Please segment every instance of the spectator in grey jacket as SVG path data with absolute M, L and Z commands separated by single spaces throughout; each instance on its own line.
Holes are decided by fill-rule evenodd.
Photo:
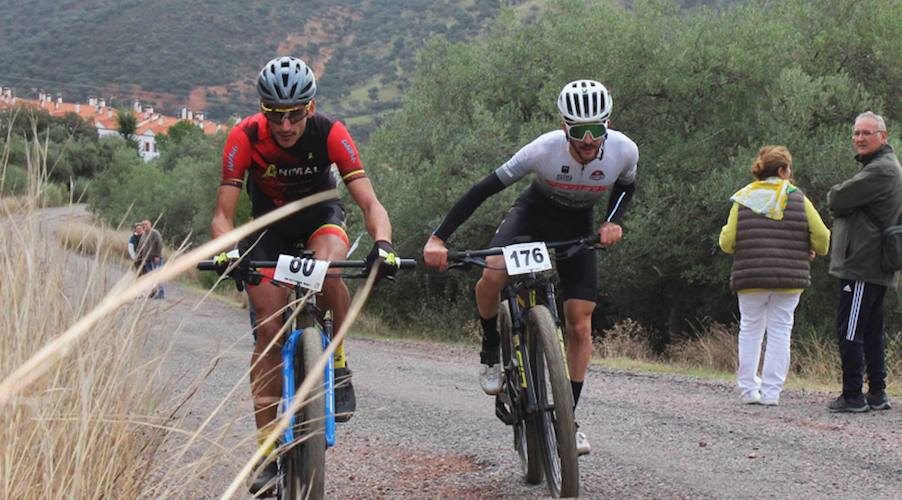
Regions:
M 839 278 L 840 296 L 837 313 L 837 330 L 843 373 L 842 394 L 828 405 L 829 410 L 835 412 L 862 412 L 891 408 L 885 391 L 886 383 L 884 324 L 884 298 L 887 287 L 895 288 L 899 273 L 886 273 L 881 268 L 881 229 L 896 223 L 902 213 L 902 168 L 892 146 L 887 143 L 887 129 L 883 118 L 871 112 L 864 112 L 855 119 L 852 138 L 857 160 L 862 164 L 861 170 L 849 179 L 832 187 L 826 200 L 835 220 L 832 232 L 830 274 Z M 868 376 L 869 391 L 865 396 L 862 392 L 865 370 Z
M 152 227 L 150 221 L 145 219 L 142 223 L 144 230 L 144 235 L 141 242 L 141 255 L 146 261 L 145 268 L 147 272 L 151 271 L 163 265 L 163 242 L 160 233 Z M 151 298 L 164 299 L 164 290 L 161 283 L 155 290 L 151 292 Z

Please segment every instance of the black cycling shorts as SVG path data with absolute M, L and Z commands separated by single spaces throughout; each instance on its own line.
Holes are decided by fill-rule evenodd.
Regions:
M 249 251 L 249 260 L 258 260 L 276 261 L 280 254 L 296 255 L 298 247 L 307 244 L 313 234 L 324 231 L 335 234 L 341 233 L 347 241 L 347 236 L 345 232 L 345 212 L 339 200 L 329 200 L 306 208 L 279 221 L 241 240 L 238 246 L 242 255 Z M 259 238 L 260 242 L 248 250 Z
M 499 226 L 491 241 L 490 246 L 504 246 L 519 242 L 536 241 L 553 242 L 580 238 L 592 235 L 595 231 L 593 218 L 594 208 L 570 209 L 559 206 L 538 193 L 530 186 L 516 201 Z M 557 272 L 561 282 L 563 299 L 580 299 L 595 302 L 598 294 L 597 264 L 596 251 L 586 250 L 566 259 L 555 258 Z

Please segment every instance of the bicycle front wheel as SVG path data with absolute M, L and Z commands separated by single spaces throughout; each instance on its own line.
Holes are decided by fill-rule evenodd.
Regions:
M 554 497 L 576 497 L 579 493 L 578 455 L 576 447 L 573 399 L 570 381 L 566 368 L 562 341 L 558 334 L 558 329 L 549 310 L 544 306 L 535 306 L 528 311 L 526 317 L 527 342 L 537 404 L 537 414 L 539 422 L 546 480 L 550 494 Z
M 325 437 L 325 402 L 323 394 L 324 387 L 322 370 L 314 372 L 312 368 L 324 351 L 319 328 L 305 328 L 301 336 L 300 347 L 296 359 L 296 379 L 298 388 L 302 381 L 309 377 L 316 377 L 316 382 L 304 405 L 296 416 L 296 428 L 295 435 L 297 440 L 287 452 L 285 459 L 286 467 L 282 479 L 285 483 L 284 498 L 292 500 L 301 499 L 322 499 L 324 495 Z
M 526 481 L 530 484 L 537 484 L 543 480 L 543 468 L 542 453 L 539 434 L 541 426 L 536 415 L 527 415 L 523 418 L 524 413 L 522 405 L 526 398 L 525 394 L 519 384 L 519 374 L 515 371 L 507 373 L 504 388 L 510 395 L 511 406 L 518 406 L 510 408 L 511 413 L 517 417 L 512 425 L 514 437 L 514 446 L 520 459 L 522 472 Z M 516 354 L 512 345 L 512 323 L 508 301 L 503 301 L 500 305 L 498 317 L 498 322 L 502 348 L 502 357 L 505 369 L 509 368 L 512 358 L 516 360 Z

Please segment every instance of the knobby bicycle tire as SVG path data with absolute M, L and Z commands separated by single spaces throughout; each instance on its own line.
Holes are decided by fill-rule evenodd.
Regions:
M 544 479 L 544 473 L 541 446 L 538 433 L 539 425 L 535 415 L 531 415 L 522 420 L 516 420 L 512 426 L 514 435 L 514 446 L 520 458 L 522 471 L 525 480 L 530 484 L 538 484 Z M 501 341 L 504 366 L 508 366 L 513 354 L 512 335 L 512 323 L 508 301 L 503 301 L 499 306 L 498 322 Z M 507 381 L 506 391 L 521 391 L 518 374 L 514 373 Z M 511 409 L 514 414 L 522 414 L 523 408 Z M 511 401 L 525 401 L 525 394 L 521 393 L 520 397 Z
M 574 411 L 571 385 L 558 336 L 557 327 L 550 312 L 546 306 L 535 306 L 526 313 L 527 344 L 529 348 L 530 363 L 534 381 L 537 403 L 542 411 L 538 411 L 546 480 L 550 494 L 554 497 L 576 497 L 579 493 L 578 453 L 576 449 Z M 549 402 L 549 387 L 552 398 Z
M 317 379 L 307 401 L 295 417 L 301 432 L 295 433 L 300 441 L 287 451 L 285 475 L 283 475 L 285 498 L 290 500 L 305 499 L 318 500 L 324 498 L 325 436 L 325 402 L 322 392 L 324 387 L 323 380 L 323 372 L 312 373 L 311 369 L 323 352 L 322 342 L 319 329 L 308 327 L 302 332 L 297 360 L 297 387 L 307 377 L 313 376 Z

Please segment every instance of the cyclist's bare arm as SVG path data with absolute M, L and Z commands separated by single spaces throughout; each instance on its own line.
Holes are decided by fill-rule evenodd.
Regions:
M 219 187 L 217 195 L 216 204 L 211 224 L 211 234 L 214 239 L 234 229 L 234 219 L 241 190 L 238 186 L 224 185 Z
M 349 193 L 356 204 L 362 209 L 364 222 L 368 232 L 374 241 L 382 240 L 391 242 L 392 228 L 387 212 L 376 196 L 373 186 L 368 178 L 360 178 L 346 184 Z

